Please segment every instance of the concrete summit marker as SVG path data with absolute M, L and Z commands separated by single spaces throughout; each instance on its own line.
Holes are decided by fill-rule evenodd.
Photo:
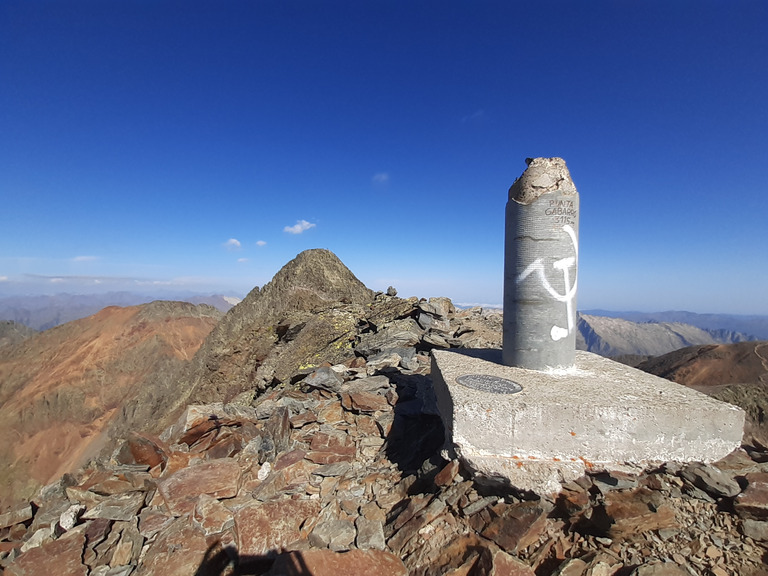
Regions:
M 743 431 L 744 411 L 680 385 L 588 352 L 575 351 L 579 197 L 564 161 L 558 158 L 527 159 L 528 168 L 509 190 L 506 218 L 503 350 L 433 350 L 432 375 L 437 404 L 446 430 L 445 452 L 460 459 L 481 480 L 506 483 L 517 488 L 543 494 L 560 492 L 562 482 L 578 478 L 588 470 L 640 470 L 663 462 L 716 461 L 740 446 Z
M 526 159 L 528 167 L 510 188 L 506 211 L 504 292 L 503 363 L 510 366 L 540 370 L 572 367 L 574 363 L 578 253 L 579 197 L 564 160 L 560 158 Z

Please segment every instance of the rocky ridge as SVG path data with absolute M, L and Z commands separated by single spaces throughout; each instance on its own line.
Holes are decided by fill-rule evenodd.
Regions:
M 433 348 L 500 347 L 501 313 L 479 309 L 456 310 L 448 299 L 404 300 L 389 294 L 360 293 L 362 302 L 336 300 L 321 287 L 290 292 L 313 310 L 309 315 L 297 305 L 272 313 L 280 303 L 276 292 L 270 305 L 257 302 L 267 287 L 230 318 L 198 352 L 196 370 L 207 369 L 202 395 L 226 397 L 224 402 L 189 405 L 158 434 L 131 432 L 110 458 L 101 459 L 47 487 L 29 503 L 0 516 L 0 564 L 5 574 L 35 576 L 44 574 L 116 576 L 145 575 L 315 574 L 590 575 L 763 575 L 768 557 L 768 451 L 748 446 L 715 465 L 670 463 L 637 476 L 592 472 L 566 486 L 556 500 L 478 484 L 457 461 L 444 461 L 440 455 L 444 432 L 433 402 L 428 357 Z M 317 340 L 302 335 L 314 317 L 332 317 L 336 309 L 351 317 Z M 244 361 L 228 359 L 228 353 L 247 357 L 258 338 L 273 339 L 263 356 Z M 276 362 L 274 349 L 290 356 L 296 367 L 287 377 L 278 376 L 291 365 Z M 296 341 L 321 343 L 309 357 Z M 239 381 L 234 388 L 216 386 L 229 378 Z M 210 349 L 219 354 L 217 363 L 205 361 Z M 269 318 L 260 333 L 255 318 Z M 227 338 L 241 339 L 226 352 Z M 325 253 L 312 251 L 306 270 L 314 257 Z

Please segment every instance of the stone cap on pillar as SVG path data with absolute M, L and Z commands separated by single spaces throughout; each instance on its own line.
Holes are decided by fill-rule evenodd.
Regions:
M 577 190 L 572 180 L 564 159 L 557 157 L 551 158 L 526 158 L 528 167 L 509 189 L 509 200 L 513 200 L 518 203 L 528 205 L 544 194 L 554 192 L 566 195 L 577 194 Z

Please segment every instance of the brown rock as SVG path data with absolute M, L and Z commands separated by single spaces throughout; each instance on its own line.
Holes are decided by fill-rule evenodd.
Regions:
M 739 516 L 746 519 L 761 520 L 768 520 L 768 472 L 755 472 L 746 474 L 746 479 L 748 484 L 745 490 L 734 499 L 734 509 Z
M 400 559 L 388 552 L 377 550 L 352 550 L 342 553 L 325 550 L 307 550 L 287 553 L 278 556 L 269 574 L 289 576 L 304 576 L 308 574 L 315 576 L 407 576 L 408 572 Z
M 297 462 L 302 460 L 306 455 L 305 451 L 300 449 L 296 449 L 284 454 L 277 460 L 272 468 L 273 470 L 278 471 L 283 469 Z
M 60 576 L 87 576 L 87 567 L 83 565 L 81 560 L 86 537 L 81 532 L 68 537 L 45 543 L 38 547 L 33 548 L 22 554 L 13 563 L 6 567 L 4 576 L 49 576 L 53 575 Z
M 201 494 L 196 503 L 192 517 L 197 524 L 201 527 L 206 536 L 222 532 L 226 528 L 233 522 L 233 513 L 228 509 L 217 499 L 207 494 Z
M 162 472 L 161 476 L 167 478 L 176 472 L 182 469 L 190 466 L 205 459 L 203 454 L 177 451 L 174 451 L 169 454 L 165 467 Z
M 501 550 L 492 553 L 491 562 L 491 569 L 488 573 L 488 576 L 535 576 L 533 569 L 521 560 Z
M 380 411 L 388 410 L 391 408 L 385 396 L 368 392 L 353 392 L 349 394 L 349 398 L 352 410 L 360 412 L 370 413 Z
M 306 457 L 309 460 L 318 464 L 327 464 L 345 461 L 350 461 L 354 459 L 356 452 L 355 445 L 347 435 L 341 433 L 335 434 L 331 434 L 323 432 L 319 432 L 312 437 L 310 445 L 311 450 Z
M 434 481 L 437 486 L 447 486 L 451 484 L 458 473 L 460 468 L 458 460 L 451 460 L 435 477 Z
M 646 488 L 640 488 L 630 491 L 619 491 L 609 492 L 605 497 L 605 505 L 594 508 L 591 520 L 595 529 L 614 538 L 630 537 L 648 531 L 677 527 L 675 514 L 669 503 L 665 502 L 659 493 L 652 492 Z
M 334 424 L 344 420 L 344 412 L 340 403 L 337 399 L 325 403 L 320 405 L 317 410 L 318 421 L 322 423 Z
M 150 545 L 144 558 L 136 572 L 136 576 L 188 576 L 201 573 L 200 569 L 204 564 L 209 546 L 202 532 L 189 523 L 187 518 L 179 518 L 157 535 L 157 539 Z
M 320 511 L 320 502 L 315 500 L 276 500 L 262 503 L 258 503 L 242 508 L 235 513 L 235 530 L 237 537 L 239 555 L 261 557 L 271 551 L 281 550 L 297 540 L 305 538 L 313 528 Z
M 167 461 L 169 448 L 161 439 L 151 436 L 134 432 L 123 444 L 117 456 L 117 462 L 124 464 L 142 464 L 147 465 L 152 468 L 158 465 L 164 466 Z
M 199 464 L 180 470 L 168 478 L 159 482 L 158 489 L 171 513 L 177 517 L 193 511 L 199 494 L 207 494 L 216 498 L 228 498 L 236 496 L 241 472 L 239 464 L 235 461 L 230 459 L 220 459 Z
M 483 536 L 493 541 L 503 549 L 510 552 L 522 551 L 539 538 L 546 528 L 546 518 L 550 508 L 539 502 L 523 502 L 511 505 L 498 504 L 491 508 L 492 516 L 495 516 L 482 533 Z
M 577 558 L 571 558 L 562 563 L 555 573 L 558 576 L 583 576 L 588 565 L 584 560 Z
M 139 529 L 142 536 L 148 539 L 150 538 L 170 524 L 174 520 L 173 516 L 159 509 L 145 508 L 141 512 L 139 516 Z
M 289 419 L 292 428 L 296 429 L 301 428 L 306 425 L 317 421 L 318 419 L 317 415 L 313 411 L 307 410 Z
M 33 513 L 30 504 L 26 504 L 15 508 L 5 513 L 0 515 L 0 528 L 9 527 L 24 522 L 33 518 Z

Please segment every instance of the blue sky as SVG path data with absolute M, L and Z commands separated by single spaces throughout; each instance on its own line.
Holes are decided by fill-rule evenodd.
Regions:
M 306 248 L 330 248 L 369 287 L 381 291 L 393 284 L 402 296 L 450 296 L 455 302 L 497 304 L 502 301 L 504 212 L 508 187 L 525 170 L 525 157 L 562 156 L 581 195 L 579 309 L 664 310 L 768 314 L 768 205 L 765 173 L 768 166 L 768 2 L 754 1 L 539 2 L 271 1 L 216 2 L 3 0 L 0 13 L 0 295 L 16 291 L 81 292 L 109 289 L 170 289 L 243 293 L 267 282 L 282 265 Z

